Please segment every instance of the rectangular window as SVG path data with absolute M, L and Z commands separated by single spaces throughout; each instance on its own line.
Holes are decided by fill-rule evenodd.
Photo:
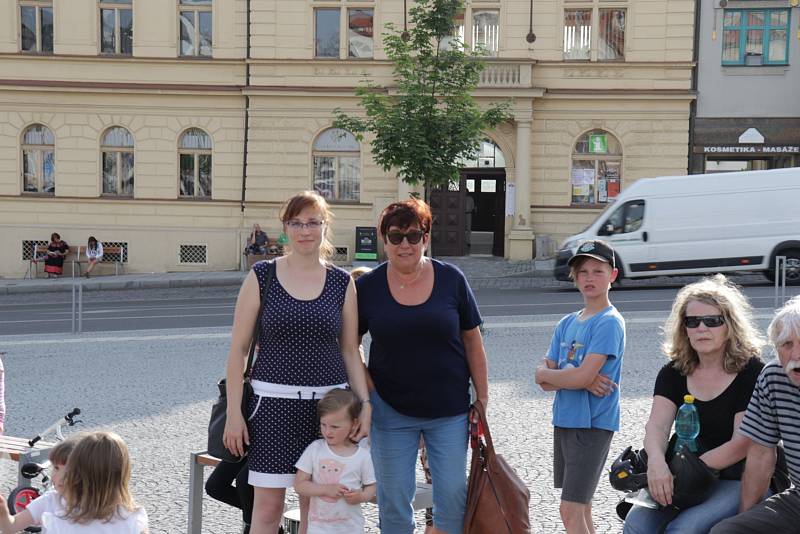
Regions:
M 315 9 L 315 57 L 320 58 L 339 58 L 340 34 L 340 8 Z
M 598 61 L 605 61 L 624 60 L 625 30 L 626 9 L 599 9 Z
M 110 194 L 114 195 L 118 194 L 117 181 L 118 172 L 117 169 L 117 153 L 111 152 L 103 152 L 103 194 Z
M 373 58 L 373 9 L 348 9 L 348 55 L 352 58 Z
M 786 9 L 740 9 L 736 10 L 725 10 L 723 18 L 722 65 L 784 65 L 788 63 L 788 35 L 790 24 L 790 11 Z
M 20 50 L 24 52 L 39 53 L 53 53 L 53 21 L 52 4 L 48 1 L 40 1 L 30 0 L 20 5 Z
M 132 0 L 101 0 L 100 18 L 101 26 L 101 54 L 132 55 L 133 25 L 132 9 L 128 7 Z
M 563 51 L 565 60 L 589 60 L 590 58 L 592 26 L 591 28 L 592 9 L 568 9 L 564 11 L 564 24 Z
M 472 46 L 473 50 L 483 50 L 486 55 L 491 56 L 496 56 L 499 49 L 499 31 L 500 27 L 499 20 L 500 15 L 499 10 L 474 9 L 472 12 Z
M 180 0 L 179 23 L 180 47 L 180 56 L 211 57 L 213 52 L 213 31 L 212 0 Z

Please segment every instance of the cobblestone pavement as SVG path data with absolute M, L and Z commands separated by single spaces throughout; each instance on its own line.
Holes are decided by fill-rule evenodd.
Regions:
M 207 419 L 216 388 L 215 381 L 222 376 L 230 334 L 225 328 L 188 331 L 151 331 L 75 336 L 0 337 L 6 371 L 7 435 L 32 436 L 72 407 L 81 406 L 87 428 L 108 428 L 120 433 L 129 445 L 134 463 L 133 493 L 149 512 L 152 533 L 182 533 L 187 531 L 188 452 L 204 448 Z M 550 315 L 507 318 L 492 317 L 486 328 L 486 344 L 490 362 L 491 398 L 489 416 L 497 448 L 531 488 L 531 517 L 535 533 L 559 533 L 558 493 L 552 489 L 552 445 L 550 415 L 552 395 L 538 391 L 532 380 L 533 369 L 545 352 L 556 318 Z M 630 313 L 628 319 L 628 346 L 623 367 L 622 402 L 622 428 L 612 442 L 611 455 L 616 455 L 626 444 L 640 445 L 655 375 L 663 361 L 658 349 L 661 313 Z M 594 511 L 598 532 L 610 533 L 622 530 L 613 510 L 619 495 L 602 479 L 595 498 Z M 205 498 L 203 533 L 238 533 L 239 517 L 235 511 Z M 0 489 L 6 496 L 16 480 L 12 462 L 0 461 Z M 377 533 L 375 506 L 367 505 L 368 533 Z

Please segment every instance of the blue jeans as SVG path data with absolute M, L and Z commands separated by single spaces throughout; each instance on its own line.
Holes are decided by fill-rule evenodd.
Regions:
M 438 418 L 417 418 L 401 414 L 384 402 L 374 390 L 370 394 L 373 410 L 370 436 L 372 457 L 377 483 L 377 494 L 381 532 L 385 534 L 412 534 L 415 528 L 412 504 L 416 488 L 415 466 L 417 458 L 420 435 L 424 437 L 431 473 L 433 488 L 433 506 L 434 526 L 448 534 L 462 534 L 467 492 L 466 466 L 468 434 L 468 414 Z
M 679 512 L 672 509 L 655 510 L 638 506 L 634 506 L 627 515 L 623 530 L 623 534 L 657 534 L 662 532 L 666 534 L 706 534 L 719 522 L 738 513 L 741 482 L 736 480 L 719 480 L 710 497 L 702 503 Z

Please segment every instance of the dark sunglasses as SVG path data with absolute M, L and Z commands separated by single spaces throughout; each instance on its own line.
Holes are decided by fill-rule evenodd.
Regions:
M 404 238 L 407 239 L 408 243 L 412 245 L 418 244 L 424 236 L 424 232 L 419 230 L 412 230 L 405 233 L 397 231 L 389 232 L 386 236 L 389 242 L 394 245 L 400 245 Z
M 708 315 L 706 316 L 685 316 L 683 319 L 683 323 L 686 328 L 698 328 L 701 322 L 708 328 L 713 328 L 722 326 L 725 322 L 723 315 Z

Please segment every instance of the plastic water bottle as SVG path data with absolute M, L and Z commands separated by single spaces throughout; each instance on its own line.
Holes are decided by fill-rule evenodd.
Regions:
M 697 446 L 696 439 L 700 431 L 700 426 L 699 415 L 694 404 L 694 397 L 688 394 L 684 396 L 684 403 L 678 410 L 675 422 L 675 431 L 678 437 L 674 449 L 676 453 L 680 451 L 682 446 L 685 445 L 693 452 L 697 452 Z

